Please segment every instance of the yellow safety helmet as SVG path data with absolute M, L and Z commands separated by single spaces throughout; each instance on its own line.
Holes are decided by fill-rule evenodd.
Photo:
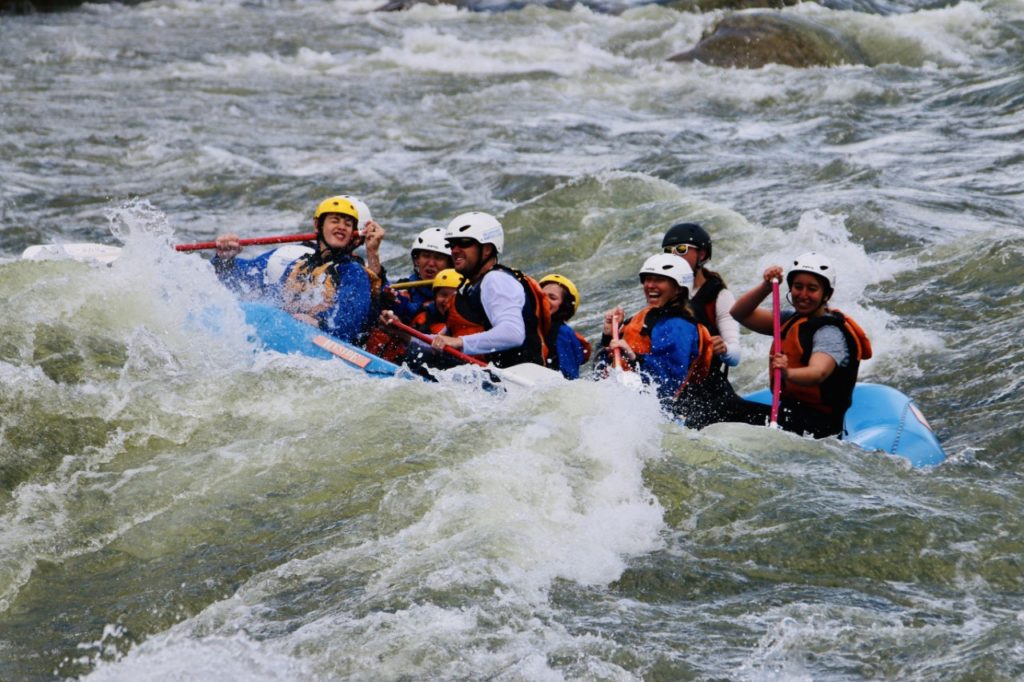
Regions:
M 317 208 L 313 219 L 318 222 L 324 214 L 334 213 L 352 217 L 358 224 L 359 218 L 359 212 L 354 203 L 348 197 L 342 196 L 334 196 L 322 201 Z
M 567 278 L 559 274 L 549 274 L 540 279 L 539 284 L 542 288 L 546 283 L 555 283 L 561 285 L 568 291 L 572 298 L 573 308 L 573 313 L 577 312 L 580 302 L 579 291 L 573 282 Z
M 465 280 L 464 276 L 459 273 L 454 269 L 445 269 L 437 273 L 433 281 L 432 289 L 446 287 L 459 288 Z

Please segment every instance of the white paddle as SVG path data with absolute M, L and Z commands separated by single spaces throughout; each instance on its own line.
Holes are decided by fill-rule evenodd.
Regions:
M 92 243 L 68 243 L 62 244 L 33 245 L 26 248 L 21 255 L 21 260 L 70 260 L 108 264 L 117 259 L 121 253 L 121 247 Z

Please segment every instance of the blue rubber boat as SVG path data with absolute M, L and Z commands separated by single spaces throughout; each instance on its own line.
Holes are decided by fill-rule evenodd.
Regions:
M 854 443 L 866 450 L 881 451 L 906 458 L 914 467 L 929 467 L 938 465 L 946 459 L 946 454 L 923 414 L 911 398 L 891 387 L 872 383 L 858 383 L 854 390 L 852 404 L 845 416 L 845 433 L 843 440 Z M 765 404 L 771 404 L 771 390 L 763 389 L 744 398 Z
M 906 458 L 914 467 L 927 467 L 939 465 L 947 457 L 941 445 L 921 412 L 912 399 L 892 387 L 870 383 L 859 383 L 854 389 L 853 402 L 845 417 L 846 434 L 843 439 L 870 451 L 881 451 Z M 286 312 L 267 304 L 248 302 L 242 304 L 247 323 L 254 328 L 263 348 L 287 354 L 296 353 L 320 359 L 339 358 L 350 366 L 371 376 L 415 378 L 411 373 L 358 347 L 328 335 L 314 327 L 296 320 Z M 750 400 L 770 405 L 771 392 L 767 389 L 745 396 Z M 539 366 L 519 367 L 549 373 Z
M 242 306 L 247 324 L 254 328 L 260 344 L 266 349 L 286 354 L 297 353 L 319 359 L 340 359 L 350 366 L 374 377 L 412 376 L 399 366 L 335 337 L 326 334 L 317 328 L 297 320 L 285 311 L 265 303 L 243 302 Z
M 905 458 L 915 467 L 929 467 L 938 465 L 946 459 L 946 454 L 923 414 L 911 398 L 891 387 L 870 383 L 860 383 L 855 387 L 852 404 L 845 417 L 845 440 L 871 451 L 880 451 Z M 248 324 L 256 330 L 256 336 L 264 348 L 286 354 L 297 353 L 320 359 L 338 358 L 353 368 L 375 377 L 415 378 L 414 374 L 363 349 L 328 335 L 316 328 L 296 320 L 286 312 L 267 304 L 246 302 L 241 304 Z M 21 257 L 27 260 L 67 259 L 108 263 L 120 256 L 121 248 L 92 244 L 69 244 L 65 245 L 40 245 L 27 248 Z M 550 382 L 557 373 L 536 365 L 520 365 L 514 368 L 490 371 L 516 384 L 527 387 Z M 765 389 L 745 397 L 750 400 L 770 405 L 771 391 Z

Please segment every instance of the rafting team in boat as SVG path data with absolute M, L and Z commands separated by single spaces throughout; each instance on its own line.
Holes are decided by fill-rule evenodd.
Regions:
M 241 248 L 237 234 L 220 235 L 212 263 L 221 281 L 243 296 L 274 301 L 293 315 L 337 337 L 429 377 L 431 370 L 458 365 L 454 350 L 485 360 L 500 368 L 527 362 L 545 366 L 575 380 L 592 353 L 591 345 L 568 324 L 582 302 L 576 284 L 558 273 L 536 279 L 498 261 L 504 249 L 504 228 L 493 215 L 474 211 L 455 216 L 446 228 L 428 228 L 415 237 L 411 250 L 413 273 L 391 285 L 378 253 L 385 233 L 361 200 L 343 194 L 320 201 L 313 218 L 317 244 L 310 246 L 284 246 L 251 259 L 238 258 Z M 765 269 L 761 283 L 736 299 L 718 274 L 705 267 L 713 253 L 711 236 L 699 224 L 684 222 L 671 226 L 662 239 L 663 252 L 646 258 L 638 273 L 647 306 L 629 317 L 620 306 L 606 312 L 594 369 L 599 377 L 616 367 L 653 385 L 663 405 L 693 429 L 724 421 L 766 425 L 771 407 L 739 398 L 728 381 L 728 369 L 740 363 L 739 326 L 772 336 L 773 314 L 759 306 L 772 291 L 772 283 L 785 277 L 793 310 L 782 313 L 781 346 L 769 355 L 770 374 L 782 377 L 778 423 L 783 429 L 817 437 L 841 435 L 861 361 L 871 356 L 871 343 L 856 321 L 829 306 L 837 276 L 828 258 L 813 252 L 800 255 L 786 273 L 780 265 Z M 397 328 L 406 325 L 431 335 L 430 346 L 413 341 Z M 365 259 L 353 254 L 363 245 Z

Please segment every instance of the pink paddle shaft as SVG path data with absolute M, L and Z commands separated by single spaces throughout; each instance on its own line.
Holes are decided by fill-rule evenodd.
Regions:
M 617 369 L 621 370 L 623 366 L 621 354 L 621 349 L 616 346 L 613 350 L 613 366 Z M 616 343 L 619 339 L 618 321 L 619 321 L 617 316 L 613 316 L 612 325 L 612 338 Z
M 773 354 L 781 352 L 781 344 L 780 321 L 781 314 L 780 307 L 780 282 L 775 278 L 772 282 L 773 335 L 774 339 L 772 350 Z M 781 369 L 773 369 L 772 400 L 770 422 L 773 427 L 777 426 L 780 401 L 781 381 Z

